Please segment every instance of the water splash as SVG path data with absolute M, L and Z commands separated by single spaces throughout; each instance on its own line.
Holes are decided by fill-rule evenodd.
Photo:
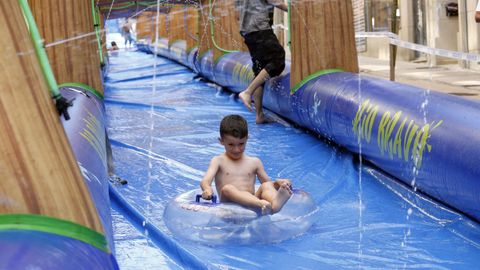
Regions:
M 160 5 L 160 0 L 157 0 L 155 39 L 155 42 L 153 58 L 153 80 L 151 96 L 150 109 L 149 116 L 150 125 L 149 132 L 148 155 L 148 170 L 146 190 L 145 195 L 146 193 L 147 208 L 146 206 L 145 216 L 146 220 L 142 223 L 144 230 L 144 235 L 148 240 L 148 231 L 146 228 L 148 221 L 149 223 L 151 212 L 152 212 L 151 207 L 152 203 L 151 198 L 151 189 L 153 165 L 152 160 L 153 139 L 153 135 L 155 127 L 155 123 L 154 119 L 155 111 L 154 97 L 156 96 L 157 76 L 157 62 L 156 60 L 158 52 L 159 29 Z M 147 247 L 151 245 L 149 241 Z
M 358 268 L 360 269 L 362 268 L 363 254 L 362 246 L 363 238 L 363 199 L 362 176 L 362 168 L 363 164 L 362 151 L 362 143 L 361 136 L 358 136 L 357 142 L 359 149 L 358 153 L 359 161 L 358 169 L 359 173 L 358 178 L 358 226 L 359 233 L 358 246 Z M 362 79 L 361 75 L 358 75 L 358 111 L 363 103 L 362 98 Z

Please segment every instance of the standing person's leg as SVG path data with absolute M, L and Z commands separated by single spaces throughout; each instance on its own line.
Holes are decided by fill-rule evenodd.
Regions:
M 261 105 L 262 101 L 262 96 L 257 94 L 255 96 L 254 94 L 259 91 L 263 94 L 263 85 L 265 81 L 269 79 L 268 73 L 264 69 L 264 62 L 262 62 L 262 56 L 263 52 L 262 47 L 264 42 L 262 38 L 262 34 L 261 31 L 250 33 L 244 36 L 244 40 L 249 50 L 252 62 L 252 70 L 255 76 L 254 78 L 247 88 L 239 94 L 239 97 L 248 110 L 252 111 L 252 97 L 254 98 L 255 106 L 257 113 L 257 119 L 258 117 L 258 108 L 262 109 Z M 262 112 L 260 116 L 264 116 Z M 260 106 L 257 106 L 259 102 Z
M 125 47 L 130 47 L 131 43 L 131 36 L 130 32 L 127 32 L 125 36 L 126 38 L 125 43 Z
M 253 95 L 256 111 L 256 120 L 257 124 L 269 122 L 268 121 L 263 112 L 263 84 L 272 77 L 280 75 L 285 67 L 285 51 L 278 41 L 272 30 L 264 30 L 262 31 L 252 33 L 245 36 L 245 42 L 249 49 L 252 59 L 253 64 L 252 69 L 254 70 L 255 78 L 245 90 L 239 94 L 240 99 L 249 110 L 252 111 L 251 100 Z
M 261 71 L 255 77 L 253 80 L 246 89 L 239 94 L 239 96 L 246 107 L 251 111 L 252 111 L 251 102 L 251 98 L 253 94 L 257 91 L 259 87 L 263 88 L 263 85 L 270 77 L 265 69 L 261 69 Z
M 261 124 L 270 122 L 270 120 L 266 117 L 265 116 L 263 110 L 263 93 L 264 91 L 263 86 L 259 86 L 256 91 L 254 91 L 253 97 L 255 109 L 256 109 L 256 124 Z

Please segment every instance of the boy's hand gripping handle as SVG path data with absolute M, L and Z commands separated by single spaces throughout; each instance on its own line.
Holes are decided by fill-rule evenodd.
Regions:
M 213 204 L 216 204 L 217 202 L 217 197 L 216 195 L 212 195 L 211 200 Z M 197 194 L 196 196 L 196 200 L 194 200 L 198 203 L 199 203 L 201 198 L 202 198 L 202 195 L 201 194 Z

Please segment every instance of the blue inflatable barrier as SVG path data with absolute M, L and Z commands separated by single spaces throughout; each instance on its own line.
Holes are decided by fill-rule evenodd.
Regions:
M 107 253 L 91 245 L 81 241 L 67 237 L 51 233 L 27 230 L 0 230 L 0 242 L 2 243 L 0 255 L 0 269 L 49 269 L 53 270 L 76 269 L 81 270 L 104 269 L 119 269 L 115 259 L 111 253 Z
M 106 145 L 107 141 L 105 129 L 105 110 L 102 98 L 80 86 L 68 86 L 60 89 L 63 96 L 69 100 L 73 100 L 73 106 L 68 109 L 72 119 L 65 121 L 62 117 L 62 122 L 68 139 L 71 145 L 80 169 L 91 194 L 104 228 L 109 247 L 114 253 L 111 218 L 109 193 Z
M 68 110 L 71 119 L 67 121 L 62 117 L 62 123 L 89 191 L 91 195 L 104 229 L 104 235 L 76 223 L 47 216 L 23 213 L 2 215 L 0 238 L 0 269 L 119 269 L 114 256 L 113 236 L 111 220 L 106 149 L 105 116 L 105 111 L 102 98 L 95 92 L 88 90 L 80 85 L 63 86 L 60 90 L 63 97 L 72 101 L 73 105 Z
M 289 62 L 281 76 L 275 78 L 265 83 L 264 106 L 272 111 L 337 143 L 356 153 L 360 153 L 367 159 L 383 170 L 396 177 L 408 185 L 480 221 L 480 168 L 475 164 L 480 164 L 480 115 L 478 102 L 389 81 L 343 72 L 330 73 L 315 78 L 306 83 L 293 94 L 290 93 Z M 182 63 L 185 65 L 198 67 L 197 73 L 235 92 L 244 90 L 253 77 L 250 70 L 251 61 L 248 53 L 240 52 L 226 54 L 214 64 L 213 53 L 210 51 L 194 59 L 194 63 Z

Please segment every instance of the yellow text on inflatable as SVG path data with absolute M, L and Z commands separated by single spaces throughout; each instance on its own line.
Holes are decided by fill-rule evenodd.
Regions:
M 105 167 L 107 166 L 106 158 L 105 145 L 105 131 L 104 129 L 96 117 L 92 113 L 85 109 L 87 112 L 87 116 L 83 120 L 85 125 L 80 134 L 83 138 L 85 138 L 97 153 Z
M 247 85 L 253 80 L 254 76 L 253 72 L 249 64 L 243 65 L 239 63 L 238 63 L 234 65 L 232 77 L 237 83 L 242 83 Z
M 379 106 L 371 104 L 369 99 L 361 104 L 352 123 L 354 135 L 357 137 L 359 143 L 363 140 L 370 144 L 372 132 L 376 129 L 377 145 L 381 155 L 388 154 L 391 160 L 395 158 L 402 159 L 408 162 L 410 158 L 413 161 L 415 168 L 420 169 L 422 165 L 423 156 L 425 149 L 429 152 L 431 152 L 432 147 L 428 142 L 432 132 L 443 123 L 443 120 L 425 124 L 422 126 L 417 125 L 414 120 L 410 120 L 406 117 L 402 117 L 402 111 L 398 111 L 393 114 L 389 111 L 384 112 L 378 122 L 377 115 Z

